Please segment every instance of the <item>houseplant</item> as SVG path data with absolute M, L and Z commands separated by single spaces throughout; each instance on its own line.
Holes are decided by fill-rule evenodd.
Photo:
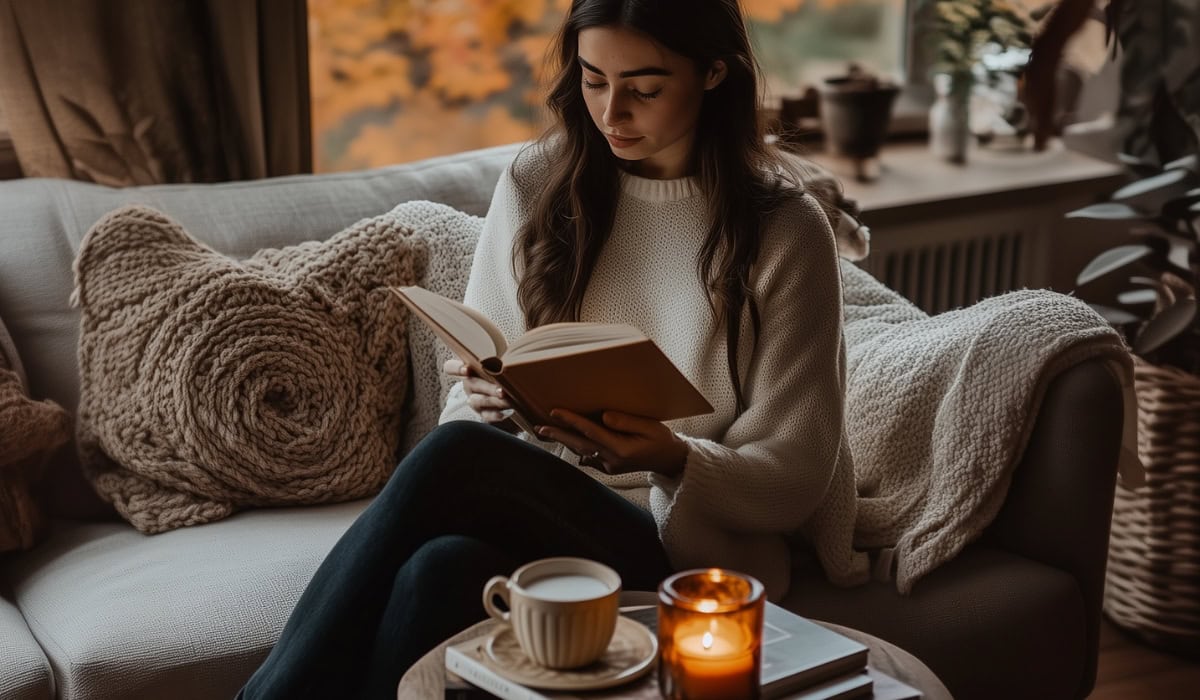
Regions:
M 1068 216 L 1128 223 L 1131 241 L 1101 253 L 1078 275 L 1079 294 L 1125 335 L 1133 351 L 1138 415 L 1138 452 L 1146 471 L 1146 483 L 1135 488 L 1118 482 L 1114 504 L 1104 602 L 1106 615 L 1150 643 L 1200 659 L 1200 499 L 1200 323 L 1196 295 L 1200 280 L 1200 169 L 1195 152 L 1161 167 L 1126 156 L 1125 161 L 1142 177 L 1114 193 L 1110 201 L 1074 212 Z
M 984 55 L 1029 48 L 1031 39 L 1029 19 L 1021 9 L 1006 0 L 927 0 L 931 26 L 929 37 L 932 43 L 934 80 L 939 99 L 930 110 L 930 139 L 933 150 L 950 162 L 965 163 L 969 131 L 969 104 L 974 86 L 981 80 L 993 80 L 997 77 L 983 62 Z
M 1104 202 L 1070 213 L 1069 217 L 1127 224 L 1131 241 L 1097 255 L 1077 276 L 1078 292 L 1125 335 L 1134 353 L 1138 413 L 1139 453 L 1147 472 L 1146 484 L 1136 488 L 1117 486 L 1110 543 L 1104 610 L 1115 622 L 1152 643 L 1200 658 L 1200 467 L 1200 324 L 1196 296 L 1200 280 L 1200 54 L 1194 49 L 1195 30 L 1200 29 L 1200 9 L 1185 0 L 1134 3 L 1127 0 L 1112 0 L 1104 13 L 1108 31 L 1122 57 L 1117 125 L 1125 153 L 1120 156 L 1135 179 Z M 1046 116 L 1053 112 L 1052 74 L 1066 39 L 1087 19 L 1093 0 L 1062 0 L 1035 44 L 1027 93 L 1041 144 L 1052 127 Z

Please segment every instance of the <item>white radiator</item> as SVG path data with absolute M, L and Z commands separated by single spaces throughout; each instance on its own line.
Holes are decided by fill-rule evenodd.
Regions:
M 938 230 L 926 230 L 905 236 L 889 234 L 873 236 L 871 254 L 859 264 L 883 283 L 905 296 L 923 310 L 931 314 L 970 305 L 982 298 L 1021 288 L 1043 286 L 1043 268 L 1038 236 L 1023 227 L 1008 227 L 974 235 L 962 228 L 938 226 Z

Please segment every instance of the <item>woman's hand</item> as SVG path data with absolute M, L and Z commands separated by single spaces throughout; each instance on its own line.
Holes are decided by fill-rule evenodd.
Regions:
M 442 370 L 447 374 L 462 381 L 464 391 L 467 396 L 468 404 L 485 422 L 511 431 L 513 424 L 507 413 L 511 408 L 501 387 L 480 377 L 471 371 L 469 367 L 459 359 L 455 358 L 446 361 Z
M 688 452 L 687 444 L 662 423 L 652 419 L 611 411 L 603 412 L 601 425 L 565 409 L 551 410 L 551 416 L 570 427 L 552 426 L 537 426 L 538 437 L 559 442 L 583 457 L 581 464 L 594 467 L 611 474 L 648 470 L 671 477 L 677 476 L 683 471 Z

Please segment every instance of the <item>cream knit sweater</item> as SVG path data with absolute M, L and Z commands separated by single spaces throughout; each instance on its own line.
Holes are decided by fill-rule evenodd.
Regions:
M 735 396 L 727 366 L 725 328 L 715 323 L 696 269 L 697 255 L 707 231 L 705 201 L 695 179 L 653 180 L 623 174 L 612 233 L 598 260 L 582 305 L 581 320 L 631 324 L 650 336 L 714 406 L 715 412 L 667 423 L 690 447 L 682 477 L 668 478 L 645 471 L 613 477 L 588 467 L 578 467 L 652 513 L 671 562 L 676 569 L 718 566 L 743 571 L 762 580 L 772 600 L 783 596 L 790 583 L 792 535 L 801 535 L 814 548 L 830 580 L 847 586 L 867 579 L 867 557 L 852 550 L 855 495 L 853 466 L 844 425 L 845 346 L 843 341 L 841 279 L 834 236 L 820 206 L 808 195 L 796 198 L 771 215 L 751 280 L 761 316 L 761 335 L 755 343 L 746 321 L 739 356 L 747 407 L 735 417 Z M 511 342 L 526 330 L 511 264 L 512 242 L 544 181 L 543 157 L 534 147 L 524 151 L 499 181 L 476 251 L 464 301 L 492 319 Z M 450 393 L 440 421 L 478 420 L 459 383 Z M 561 446 L 522 435 L 577 466 L 579 458 Z

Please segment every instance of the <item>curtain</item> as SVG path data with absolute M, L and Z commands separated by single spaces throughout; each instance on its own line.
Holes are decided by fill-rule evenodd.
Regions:
M 20 167 L 26 177 L 70 178 L 117 186 L 172 182 L 215 182 L 311 172 L 311 141 L 305 0 L 0 0 L 0 99 Z

